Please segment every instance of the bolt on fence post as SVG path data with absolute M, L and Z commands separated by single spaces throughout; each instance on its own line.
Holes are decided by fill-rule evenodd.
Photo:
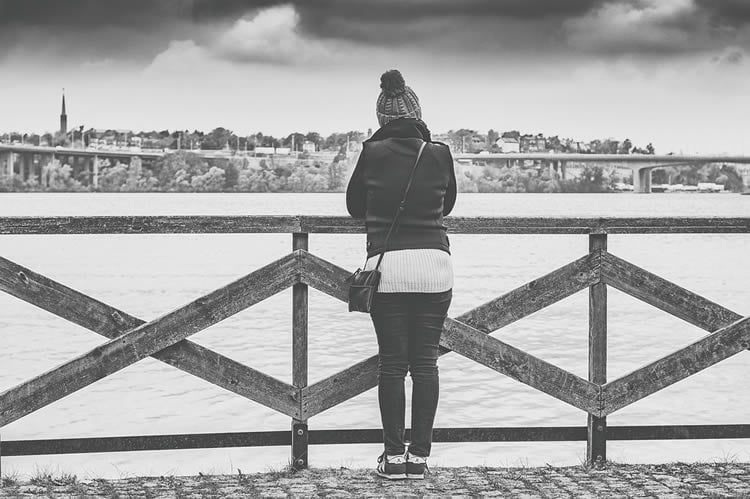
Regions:
M 308 382 L 308 288 L 306 284 L 298 283 L 293 286 L 292 321 L 292 375 L 293 385 L 297 391 L 300 408 L 300 419 L 292 418 L 292 467 L 296 470 L 308 468 L 308 447 L 309 441 L 307 420 L 302 413 L 303 402 L 302 389 L 306 387 Z M 308 233 L 293 233 L 293 250 L 308 250 Z
M 598 385 L 606 384 L 607 374 L 607 287 L 605 283 L 599 282 L 589 287 L 589 381 Z M 606 417 L 597 417 L 588 413 L 587 430 L 587 461 L 590 465 L 603 464 L 606 460 L 606 432 L 607 428 Z M 607 250 L 607 234 L 589 234 L 589 251 L 602 253 Z

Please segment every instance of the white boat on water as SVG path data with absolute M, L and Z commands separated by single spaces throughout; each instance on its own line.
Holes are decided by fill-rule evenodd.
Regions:
M 721 192 L 725 189 L 723 184 L 719 184 L 707 182 L 705 183 L 698 183 L 697 188 L 698 192 Z
M 713 193 L 724 192 L 725 189 L 723 184 L 719 184 L 707 182 L 705 183 L 699 183 L 696 185 L 674 184 L 653 184 L 651 187 L 651 192 L 711 192 Z

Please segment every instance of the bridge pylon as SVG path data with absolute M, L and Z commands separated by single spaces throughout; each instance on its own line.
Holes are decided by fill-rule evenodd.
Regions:
M 641 193 L 651 193 L 651 168 L 633 168 L 633 180 L 634 192 Z

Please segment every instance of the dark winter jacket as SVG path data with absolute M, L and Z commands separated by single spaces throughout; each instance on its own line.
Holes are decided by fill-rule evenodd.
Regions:
M 367 230 L 367 256 L 371 257 L 382 252 L 386 235 L 400 203 L 410 173 L 422 142 L 427 141 L 409 192 L 405 208 L 389 241 L 387 250 L 425 248 L 440 249 L 450 253 L 447 230 L 443 223 L 443 216 L 450 213 L 456 201 L 456 181 L 452 157 L 447 145 L 437 142 L 432 142 L 429 131 L 420 119 L 402 118 L 390 122 L 375 132 L 372 137 L 364 142 L 360 157 L 348 185 L 346 195 L 347 209 L 351 216 L 365 219 Z

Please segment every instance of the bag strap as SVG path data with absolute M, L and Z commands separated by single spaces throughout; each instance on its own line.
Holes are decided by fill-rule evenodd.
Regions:
M 412 183 L 417 166 L 427 143 L 423 141 L 420 148 L 415 162 L 410 173 L 402 198 L 395 216 L 392 222 L 384 242 L 383 252 L 380 255 L 374 270 L 379 268 L 384 255 L 387 250 L 388 242 L 401 214 L 405 208 L 408 193 L 412 184 Z

